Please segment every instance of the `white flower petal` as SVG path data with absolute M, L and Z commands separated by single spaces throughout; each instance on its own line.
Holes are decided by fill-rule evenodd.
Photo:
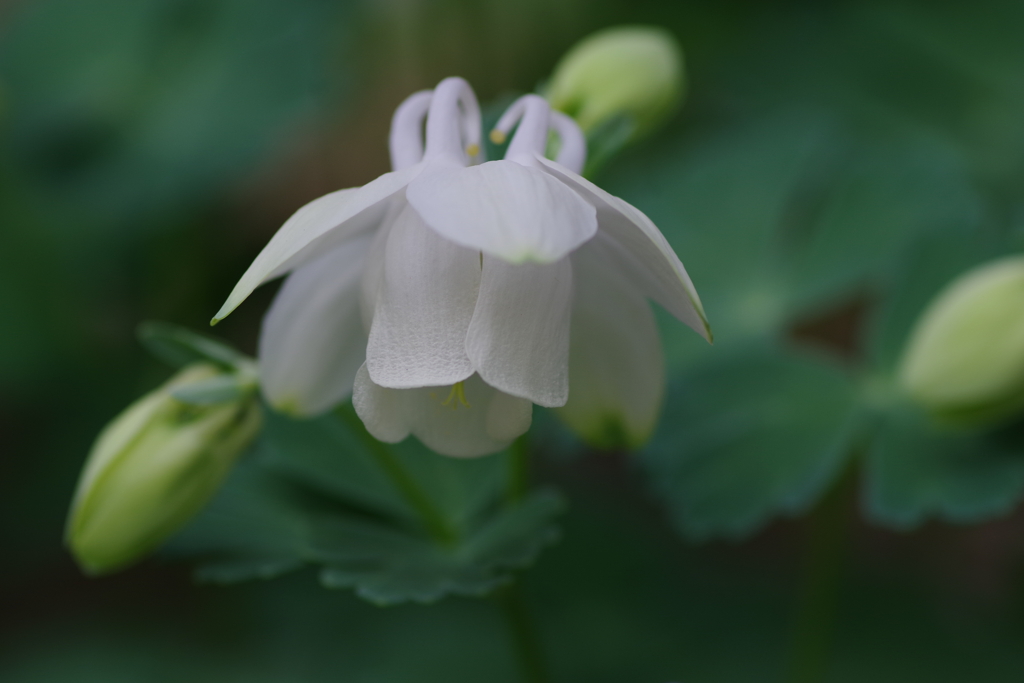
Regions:
M 574 277 L 576 284 L 573 309 L 569 370 L 570 392 L 568 402 L 558 410 L 559 416 L 588 442 L 600 447 L 615 447 L 623 437 L 628 447 L 637 448 L 648 439 L 656 425 L 664 394 L 664 363 L 658 329 L 650 307 L 642 294 L 589 244 L 572 255 Z
M 440 168 L 428 170 L 411 182 L 407 191 L 407 199 L 429 226 L 451 241 L 513 263 L 532 261 L 545 263 L 557 261 L 594 236 L 597 230 L 595 210 L 574 191 L 542 171 L 510 161 L 494 161 L 467 168 Z
M 533 403 L 526 399 L 512 396 L 487 385 L 480 381 L 494 393 L 487 411 L 485 426 L 486 433 L 490 438 L 507 444 L 526 432 L 531 427 Z
M 699 297 L 683 265 L 664 237 L 650 219 L 639 210 L 558 164 L 537 155 L 538 160 L 550 174 L 572 187 L 597 209 L 599 230 L 596 241 L 604 242 L 616 264 L 648 296 L 655 300 L 679 320 L 687 324 L 710 342 L 712 337 Z
M 286 221 L 246 271 L 212 321 L 216 323 L 232 312 L 257 286 L 270 279 L 284 274 L 304 261 L 311 259 L 347 239 L 379 224 L 387 207 L 387 200 L 406 186 L 422 169 L 421 164 L 404 170 L 386 174 L 361 187 L 337 191 L 313 201 L 301 208 Z
M 475 375 L 465 380 L 462 386 L 464 403 L 451 387 L 427 387 L 415 389 L 390 389 L 374 385 L 365 366 L 357 373 L 353 398 L 355 410 L 371 435 L 384 442 L 397 443 L 412 433 L 428 447 L 441 454 L 456 457 L 472 457 L 497 452 L 507 447 L 514 439 L 528 430 L 532 419 L 532 407 L 529 401 L 506 395 L 489 386 Z
M 466 350 L 476 370 L 487 383 L 509 394 L 525 398 L 545 407 L 561 406 L 566 402 L 569 390 L 568 377 L 569 336 L 573 290 L 571 265 L 568 258 L 549 264 L 510 264 L 496 258 L 484 256 L 479 296 L 466 339 Z
M 353 239 L 302 266 L 289 275 L 263 320 L 259 344 L 260 385 L 267 401 L 279 411 L 297 416 L 308 417 L 325 412 L 351 394 L 355 373 L 364 361 L 367 337 L 360 318 L 359 287 L 364 258 L 370 246 L 371 235 L 364 235 Z
M 507 447 L 514 439 L 528 430 L 532 419 L 532 406 L 528 400 L 509 396 L 488 385 L 476 374 L 463 383 L 464 404 L 455 396 L 448 402 L 451 390 L 448 386 L 413 390 L 406 399 L 406 410 L 413 425 L 412 433 L 428 447 L 441 454 L 457 457 L 471 457 L 497 452 Z
M 404 391 L 384 388 L 373 383 L 364 363 L 358 370 L 354 381 L 353 398 L 353 407 L 371 435 L 381 441 L 388 443 L 397 443 L 408 437 L 412 430 L 404 409 Z
M 384 276 L 380 287 L 367 349 L 367 369 L 375 384 L 391 388 L 406 388 L 447 385 L 463 380 L 474 372 L 465 349 L 465 340 L 475 306 L 480 279 L 480 254 L 445 240 L 427 227 L 412 208 L 406 207 L 392 223 L 385 250 Z

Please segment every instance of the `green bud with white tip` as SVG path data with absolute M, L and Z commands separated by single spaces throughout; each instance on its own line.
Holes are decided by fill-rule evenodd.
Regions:
M 671 114 L 682 98 L 685 80 L 682 50 L 671 34 L 660 28 L 644 26 L 623 26 L 602 30 L 584 39 L 566 54 L 556 68 L 548 86 L 546 95 L 553 107 L 573 117 L 587 135 L 590 146 L 623 145 L 653 131 Z
M 904 352 L 898 375 L 900 384 L 906 393 L 930 412 L 944 421 L 969 426 L 985 426 L 1024 412 L 1024 257 L 1015 256 L 998 260 L 975 268 L 960 276 L 939 293 L 918 320 Z
M 105 574 L 128 566 L 153 550 L 194 516 L 216 492 L 236 460 L 260 431 L 262 416 L 256 393 L 255 371 L 244 367 L 232 373 L 207 362 L 196 362 L 185 367 L 161 387 L 132 404 L 102 431 L 89 454 L 71 507 L 66 532 L 67 542 L 81 567 L 90 574 Z

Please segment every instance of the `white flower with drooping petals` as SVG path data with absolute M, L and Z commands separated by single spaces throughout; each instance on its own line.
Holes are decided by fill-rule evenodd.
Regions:
M 647 296 L 710 339 L 700 301 L 681 263 L 657 228 L 638 210 L 579 176 L 586 154 L 584 137 L 573 121 L 533 94 L 516 101 L 498 123 L 494 135 L 501 139 L 518 123 L 504 160 L 473 164 L 480 148 L 480 117 L 475 97 L 465 80 L 449 77 L 432 92 L 415 93 L 395 111 L 390 139 L 393 171 L 360 188 L 337 191 L 308 204 L 288 220 L 246 272 L 214 320 L 225 317 L 263 281 L 291 272 L 264 320 L 259 352 L 263 390 L 271 405 L 294 414 L 315 416 L 352 394 L 357 413 L 375 438 L 394 443 L 412 434 L 441 454 L 470 457 L 500 450 L 529 428 L 533 403 L 558 408 L 568 424 L 593 440 L 613 421 L 633 444 L 647 438 L 657 418 L 664 382 L 660 343 Z M 561 140 L 557 163 L 543 156 L 550 131 Z M 420 131 L 426 115 L 426 145 Z

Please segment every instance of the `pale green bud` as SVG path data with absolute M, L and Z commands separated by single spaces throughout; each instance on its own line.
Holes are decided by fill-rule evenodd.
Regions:
M 83 469 L 69 516 L 66 533 L 67 542 L 82 568 L 92 575 L 115 571 L 146 555 L 187 522 L 214 495 L 238 456 L 258 434 L 262 417 L 254 389 L 255 376 L 246 377 L 244 373 L 227 373 L 210 364 L 197 362 L 183 369 L 164 385 L 135 402 L 109 424 L 98 437 Z M 222 387 L 227 382 L 234 382 L 240 390 L 227 393 Z
M 682 50 L 671 34 L 661 28 L 642 26 L 624 26 L 602 30 L 581 41 L 565 55 L 556 68 L 548 86 L 547 97 L 554 108 L 571 115 L 588 136 L 596 129 L 616 119 L 624 120 L 629 128 L 626 136 L 631 140 L 648 133 L 668 116 L 682 97 L 684 86 L 684 66 Z
M 963 424 L 980 425 L 1004 418 L 1024 408 L 1024 257 L 1016 256 L 994 261 L 971 270 L 956 279 L 937 295 L 917 322 L 905 350 L 899 370 L 899 383 L 909 395 L 938 417 Z

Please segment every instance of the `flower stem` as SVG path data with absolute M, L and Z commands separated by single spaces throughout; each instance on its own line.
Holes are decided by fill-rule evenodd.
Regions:
M 494 596 L 500 608 L 511 636 L 521 668 L 524 683 L 549 683 L 550 679 L 548 675 L 540 638 L 532 620 L 526 602 L 517 583 L 512 583 L 497 590 Z
M 529 480 L 529 446 L 526 433 L 516 439 L 512 444 L 507 455 L 508 466 L 506 492 L 506 502 L 510 505 L 514 505 L 520 502 L 527 492 Z
M 790 656 L 788 682 L 793 683 L 820 683 L 827 678 L 839 603 L 839 591 L 841 583 L 847 528 L 849 500 L 855 486 L 854 471 L 851 467 L 821 502 L 808 521 L 808 534 L 798 608 Z
M 354 413 L 342 408 L 336 412 L 360 438 L 367 449 L 404 499 L 417 513 L 428 533 L 441 545 L 450 546 L 456 543 L 457 535 L 446 518 L 390 449 L 383 443 L 373 437 Z
M 541 640 L 532 620 L 521 587 L 515 581 L 498 589 L 493 596 L 501 611 L 513 643 L 525 683 L 547 683 L 550 679 L 547 673 Z M 519 505 L 529 490 L 529 444 L 527 435 L 523 434 L 512 443 L 507 454 L 505 502 L 509 508 Z

